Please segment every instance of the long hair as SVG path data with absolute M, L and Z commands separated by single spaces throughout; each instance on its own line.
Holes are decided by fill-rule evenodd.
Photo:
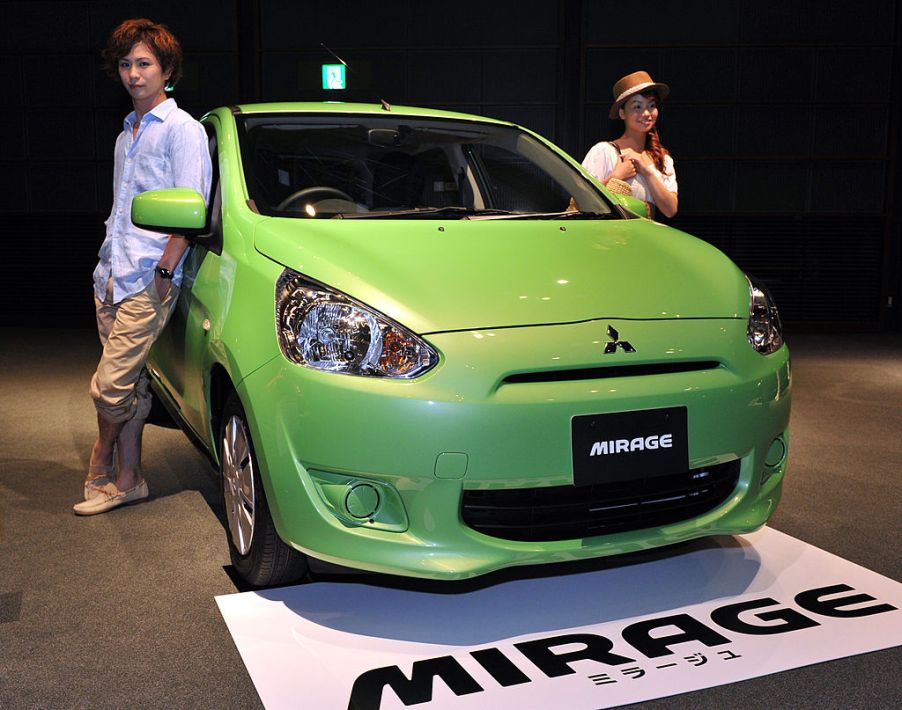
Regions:
M 661 144 L 657 127 L 653 127 L 646 135 L 646 141 L 645 150 L 650 154 L 657 169 L 662 173 L 666 174 L 664 163 L 664 157 L 670 154 L 668 150 Z
M 134 45 L 140 42 L 146 44 L 162 67 L 164 74 L 171 73 L 167 85 L 167 90 L 171 90 L 182 76 L 182 51 L 179 41 L 167 27 L 144 18 L 124 20 L 110 35 L 107 47 L 102 52 L 104 68 L 111 77 L 118 78 L 118 66 L 120 59 L 126 56 Z
M 645 149 L 651 156 L 656 167 L 662 174 L 666 174 L 664 164 L 664 156 L 671 154 L 661 143 L 657 125 L 655 125 L 646 135 Z M 660 98 L 656 92 L 649 92 L 641 94 L 646 98 L 653 99 L 660 105 Z

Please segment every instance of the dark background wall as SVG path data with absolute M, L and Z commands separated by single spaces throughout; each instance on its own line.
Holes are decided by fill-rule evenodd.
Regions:
M 0 228 L 5 266 L 0 284 L 0 325 L 27 324 L 81 326 L 93 323 L 90 276 L 111 200 L 112 146 L 130 104 L 122 88 L 100 71 L 99 53 L 111 29 L 124 17 L 146 16 L 169 25 L 181 39 L 186 53 L 185 76 L 174 97 L 197 117 L 210 107 L 243 101 L 336 99 L 320 88 L 320 65 L 331 60 L 323 44 L 351 64 L 350 86 L 341 99 L 413 104 L 472 112 L 516 121 L 549 137 L 580 159 L 594 142 L 619 135 L 606 117 L 613 81 L 640 67 L 673 88 L 659 122 L 664 143 L 675 156 L 680 183 L 680 214 L 670 222 L 713 243 L 769 284 L 791 329 L 899 330 L 900 270 L 900 96 L 902 92 L 902 15 L 893 0 L 860 0 L 856 3 L 809 0 L 693 0 L 643 3 L 625 17 L 624 3 L 605 0 L 513 0 L 286 2 L 271 0 L 108 2 L 86 0 L 0 3 L 4 27 L 0 48 Z

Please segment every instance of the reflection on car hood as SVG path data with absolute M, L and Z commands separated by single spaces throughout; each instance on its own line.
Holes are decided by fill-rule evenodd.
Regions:
M 269 218 L 259 221 L 255 234 L 255 246 L 262 254 L 371 306 L 418 333 L 575 322 L 603 318 L 650 319 L 701 318 L 746 318 L 748 311 L 748 286 L 741 272 L 725 255 L 705 242 L 665 226 L 640 220 L 606 221 L 507 221 L 313 220 Z

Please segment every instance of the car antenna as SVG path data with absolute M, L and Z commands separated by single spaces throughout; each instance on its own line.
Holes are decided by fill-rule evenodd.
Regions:
M 346 62 L 321 41 L 320 46 L 324 49 L 339 62 L 350 72 L 353 73 L 353 70 L 347 62 Z M 391 111 L 391 104 L 381 97 L 380 102 L 383 110 L 387 111 Z

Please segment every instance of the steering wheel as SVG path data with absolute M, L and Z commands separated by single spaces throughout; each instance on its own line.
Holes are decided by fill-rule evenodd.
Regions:
M 295 202 L 306 198 L 312 201 L 318 201 L 330 198 L 338 198 L 353 203 L 354 199 L 339 189 L 327 186 L 312 186 L 297 191 L 291 194 L 279 203 L 275 210 L 282 211 Z

